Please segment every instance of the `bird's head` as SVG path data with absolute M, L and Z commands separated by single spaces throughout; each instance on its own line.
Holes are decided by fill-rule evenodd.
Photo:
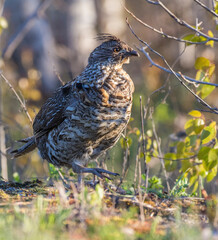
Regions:
M 94 49 L 90 56 L 88 60 L 89 64 L 100 63 L 107 65 L 121 65 L 125 63 L 129 63 L 129 58 L 132 56 L 139 56 L 138 52 L 137 52 L 127 45 L 127 44 L 116 37 L 112 35 L 108 34 L 102 34 L 97 37 L 98 40 L 104 41 L 103 43 Z

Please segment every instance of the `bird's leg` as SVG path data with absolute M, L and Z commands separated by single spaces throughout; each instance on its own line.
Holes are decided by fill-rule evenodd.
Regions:
M 80 191 L 82 188 L 83 182 L 83 178 L 81 173 L 78 173 L 78 190 Z
M 82 174 L 80 173 L 78 173 L 78 184 L 81 185 L 82 183 L 83 177 L 82 179 Z
M 114 173 L 104 169 L 100 168 L 89 168 L 83 167 L 77 164 L 73 163 L 72 165 L 73 171 L 79 174 L 84 173 L 92 173 L 92 174 L 97 176 L 101 178 L 106 178 L 110 180 L 111 180 L 111 178 L 105 175 L 104 174 L 104 173 L 107 174 L 115 176 L 119 175 L 118 173 Z

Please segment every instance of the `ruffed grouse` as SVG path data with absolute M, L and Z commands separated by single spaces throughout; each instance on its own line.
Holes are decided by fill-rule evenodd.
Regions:
M 13 151 L 14 157 L 18 157 L 38 147 L 42 158 L 57 166 L 67 166 L 80 175 L 80 173 L 91 173 L 101 178 L 108 177 L 103 174 L 117 175 L 118 174 L 99 168 L 86 168 L 87 164 L 90 160 L 94 160 L 111 147 L 118 141 L 130 118 L 132 103 L 132 94 L 134 90 L 134 85 L 129 75 L 123 70 L 122 65 L 129 62 L 129 57 L 134 56 L 139 56 L 137 52 L 115 36 L 108 34 L 104 34 L 97 37 L 104 42 L 89 55 L 88 64 L 82 73 L 73 80 L 67 83 L 56 91 L 52 97 L 47 100 L 35 118 L 33 124 L 34 136 L 21 140 L 26 143 L 19 149 Z

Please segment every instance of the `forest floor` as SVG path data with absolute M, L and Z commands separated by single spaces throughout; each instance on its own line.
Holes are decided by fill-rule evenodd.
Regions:
M 217 199 L 213 196 L 208 196 L 205 198 L 185 197 L 173 198 L 164 193 L 161 197 L 153 193 L 145 193 L 141 192 L 132 194 L 121 188 L 117 188 L 110 183 L 106 182 L 96 185 L 95 189 L 92 187 L 83 186 L 79 192 L 75 184 L 70 182 L 70 189 L 66 189 L 61 182 L 55 182 L 53 185 L 39 180 L 29 181 L 21 183 L 15 182 L 8 182 L 0 180 L 0 240 L 33 239 L 47 240 L 54 239 L 80 239 L 84 240 L 89 239 L 100 240 L 121 239 L 187 239 L 218 239 L 218 228 Z

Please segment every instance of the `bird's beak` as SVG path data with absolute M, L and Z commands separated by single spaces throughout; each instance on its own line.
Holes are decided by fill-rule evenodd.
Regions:
M 140 56 L 138 52 L 134 50 L 128 50 L 130 51 L 126 51 L 126 55 L 129 56 L 135 56 L 139 57 Z

